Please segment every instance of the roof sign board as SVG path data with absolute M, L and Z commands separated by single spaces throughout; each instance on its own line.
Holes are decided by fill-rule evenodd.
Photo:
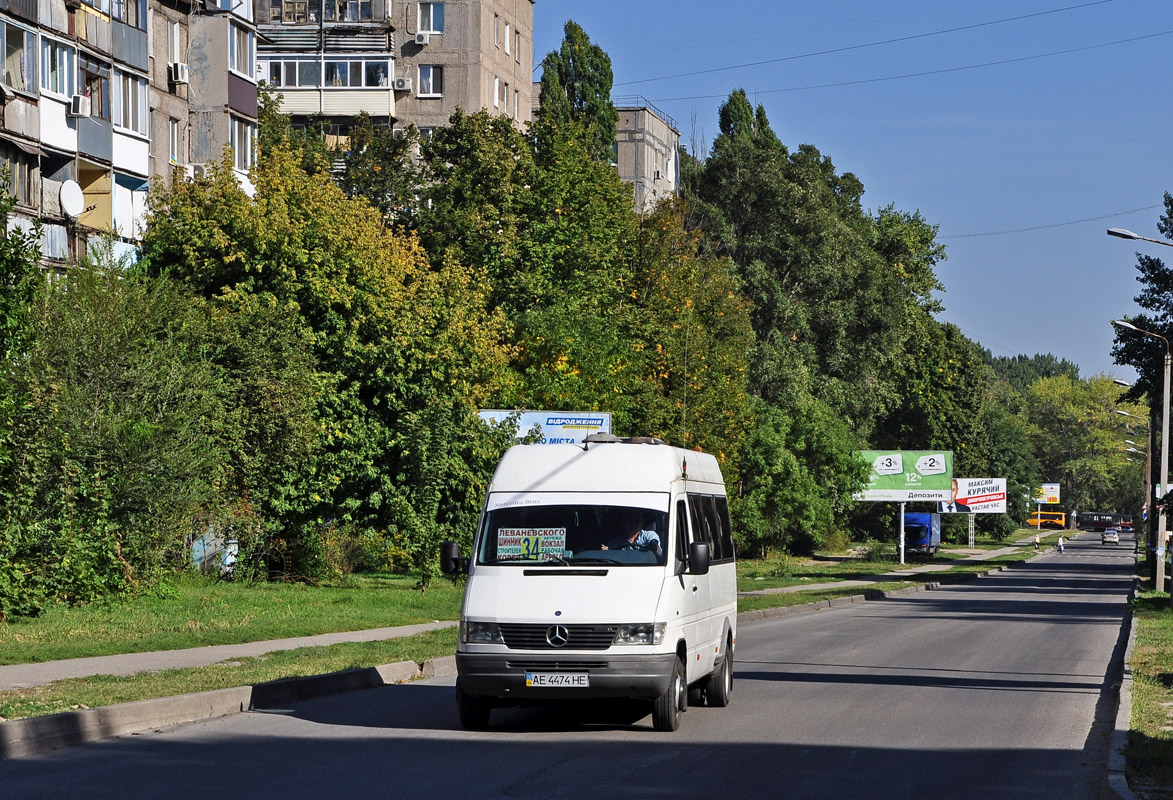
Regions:
M 953 456 L 951 451 L 858 451 L 857 456 L 872 466 L 872 473 L 865 489 L 854 496 L 855 500 L 897 502 L 920 501 L 949 501 L 952 495 L 952 472 Z
M 503 424 L 512 415 L 518 415 L 517 437 L 521 438 L 527 435 L 537 426 L 541 435 L 540 444 L 560 444 L 564 443 L 579 444 L 588 435 L 595 433 L 611 433 L 612 412 L 531 411 L 504 410 L 481 410 L 478 415 L 484 420 L 493 425 Z

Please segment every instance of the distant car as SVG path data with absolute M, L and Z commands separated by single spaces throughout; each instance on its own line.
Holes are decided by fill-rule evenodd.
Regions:
M 1110 543 L 1119 545 L 1119 531 L 1115 526 L 1104 529 L 1101 535 L 1101 543 L 1106 544 Z
M 1130 533 L 1134 533 L 1134 528 L 1133 523 L 1129 522 L 1123 522 L 1119 527 L 1119 531 L 1126 534 Z

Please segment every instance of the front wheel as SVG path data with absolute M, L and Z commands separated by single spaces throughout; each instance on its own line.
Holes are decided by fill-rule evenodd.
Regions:
M 671 682 L 663 694 L 654 700 L 652 717 L 654 729 L 658 731 L 676 731 L 679 727 L 679 716 L 681 712 L 687 709 L 687 687 L 684 664 L 678 657 Z
M 728 643 L 719 667 L 709 678 L 705 691 L 706 700 L 709 706 L 716 707 L 726 707 L 729 703 L 733 685 L 733 650 L 732 643 Z
M 473 696 L 466 693 L 458 679 L 456 686 L 456 697 L 459 719 L 463 728 L 467 730 L 485 730 L 488 726 L 492 709 L 491 701 L 487 698 Z

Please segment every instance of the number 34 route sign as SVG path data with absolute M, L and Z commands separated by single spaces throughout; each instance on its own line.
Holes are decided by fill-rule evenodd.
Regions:
M 859 451 L 856 455 L 870 465 L 872 469 L 868 483 L 864 490 L 854 495 L 856 501 L 904 502 L 913 501 L 946 501 L 951 499 L 953 458 L 952 451 Z

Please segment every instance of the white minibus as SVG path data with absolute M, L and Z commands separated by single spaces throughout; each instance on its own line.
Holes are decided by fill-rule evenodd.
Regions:
M 442 571 L 467 573 L 457 651 L 456 698 L 461 725 L 472 730 L 487 727 L 493 707 L 578 698 L 623 697 L 650 699 L 655 730 L 675 731 L 689 703 L 726 707 L 732 690 L 737 601 L 735 559 L 725 486 L 717 460 L 712 455 L 668 446 L 658 439 L 642 437 L 624 439 L 603 433 L 589 435 L 582 444 L 519 445 L 509 448 L 493 475 L 470 556 L 462 557 L 454 541 L 442 544 Z

